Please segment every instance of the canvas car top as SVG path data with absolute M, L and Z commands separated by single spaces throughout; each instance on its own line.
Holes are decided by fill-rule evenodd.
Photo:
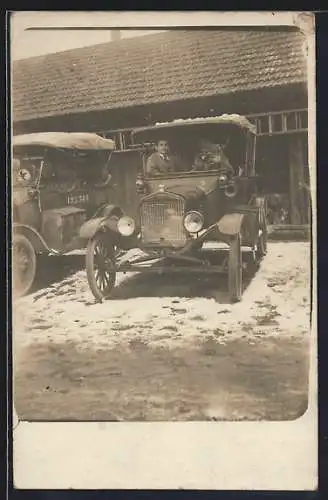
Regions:
M 79 150 L 89 151 L 96 150 L 102 150 L 113 151 L 115 148 L 115 143 L 110 139 L 106 139 L 94 133 L 50 132 L 45 132 L 41 133 L 37 133 L 18 135 L 13 137 L 13 148 L 20 147 L 35 146 L 64 149 Z
M 137 128 L 132 132 L 133 136 L 140 134 L 144 132 L 159 130 L 177 127 L 193 126 L 198 125 L 215 125 L 220 124 L 235 125 L 238 127 L 246 129 L 255 134 L 256 132 L 256 126 L 250 123 L 246 117 L 236 114 L 222 114 L 224 115 L 217 116 L 182 119 L 177 119 L 170 122 L 159 122 L 154 125 L 146 127 L 141 127 Z

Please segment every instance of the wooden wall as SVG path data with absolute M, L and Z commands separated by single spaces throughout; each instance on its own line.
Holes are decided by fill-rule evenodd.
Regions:
M 14 133 L 26 133 L 40 131 L 87 131 L 114 130 L 120 128 L 140 126 L 159 121 L 171 120 L 176 118 L 201 116 L 218 115 L 225 112 L 247 114 L 285 109 L 307 108 L 307 95 L 306 86 L 297 84 L 276 89 L 270 89 L 233 94 L 229 96 L 216 96 L 149 105 L 117 110 L 107 110 L 81 113 L 72 115 L 45 118 L 28 122 L 14 123 Z M 259 143 L 267 141 L 268 149 L 259 147 L 260 156 L 259 163 L 263 162 L 263 168 L 271 169 L 271 179 L 276 179 L 278 157 L 283 153 L 283 166 L 285 170 L 287 182 L 284 188 L 290 201 L 290 209 L 289 224 L 305 224 L 309 222 L 309 204 L 308 191 L 303 186 L 306 182 L 308 165 L 304 145 L 305 135 L 291 134 L 283 138 L 286 142 L 283 149 L 276 147 L 274 137 L 259 138 Z M 129 215 L 135 215 L 138 199 L 135 188 L 136 173 L 141 160 L 137 152 L 127 152 L 123 153 L 115 152 L 112 157 L 113 173 L 113 180 L 116 185 L 113 191 L 113 201 L 121 204 Z M 268 187 L 272 184 L 270 179 Z
M 126 151 L 124 152 L 117 152 L 113 153 L 110 162 L 114 188 L 113 193 L 113 203 L 117 203 L 123 208 L 127 215 L 135 217 L 137 210 L 139 198 L 136 192 L 136 177 L 139 170 L 141 169 L 142 161 L 139 151 Z

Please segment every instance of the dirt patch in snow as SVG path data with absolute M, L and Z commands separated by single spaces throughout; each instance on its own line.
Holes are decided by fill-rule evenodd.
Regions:
M 173 282 L 172 276 L 136 275 L 118 275 L 114 298 L 101 304 L 95 303 L 88 287 L 85 271 L 79 268 L 65 273 L 63 278 L 16 302 L 14 308 L 15 398 L 18 413 L 27 418 L 110 418 L 109 405 L 115 419 L 194 419 L 219 418 L 205 414 L 217 394 L 221 394 L 225 403 L 220 411 L 224 418 L 278 418 L 290 418 L 303 408 L 307 390 L 305 380 L 310 314 L 310 247 L 308 243 L 274 243 L 269 244 L 269 251 L 259 270 L 245 285 L 243 300 L 231 306 L 227 301 L 226 278 L 214 276 L 194 278 L 186 273 Z M 279 361 L 256 366 L 256 358 L 263 356 L 263 349 L 270 349 L 272 359 L 284 359 L 285 369 L 279 368 Z M 53 370 L 66 380 L 63 387 L 56 388 L 51 382 Z M 287 399 L 268 396 L 287 388 L 293 409 L 287 405 Z M 188 411 L 177 411 L 178 402 L 184 398 L 184 390 L 188 393 Z M 263 373 L 269 373 L 270 382 L 258 391 L 258 385 L 263 383 Z M 292 373 L 297 364 L 300 383 Z M 80 370 L 82 379 L 76 382 L 74 373 Z M 239 369 L 233 372 L 229 364 L 232 360 Z M 174 359 L 180 361 L 180 369 L 174 368 Z M 235 356 L 226 355 L 230 349 L 235 350 Z M 249 383 L 249 391 L 243 384 L 246 379 Z M 233 406 L 234 397 L 241 403 Z M 100 393 L 105 403 L 99 403 Z M 222 378 L 223 371 L 231 374 Z M 122 376 L 120 365 L 126 375 Z M 94 384 L 99 384 L 99 393 Z M 235 389 L 239 396 L 233 396 Z M 146 382 L 147 377 L 154 381 Z
M 303 414 L 307 407 L 307 380 L 308 374 L 307 349 L 303 342 L 290 339 L 281 343 L 276 339 L 251 345 L 241 340 L 234 340 L 225 346 L 210 339 L 201 342 L 198 350 L 179 347 L 174 349 L 151 348 L 143 343 L 134 341 L 122 348 L 81 351 L 76 343 L 55 344 L 51 345 L 41 344 L 29 350 L 28 362 L 22 363 L 16 377 L 16 409 L 21 418 L 29 420 L 38 419 L 135 421 L 192 420 L 283 420 L 294 419 Z

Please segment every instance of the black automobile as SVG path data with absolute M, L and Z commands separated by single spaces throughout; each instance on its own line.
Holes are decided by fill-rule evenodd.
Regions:
M 96 214 L 103 205 L 107 205 L 112 193 L 111 176 L 109 169 L 109 159 L 114 147 L 114 142 L 91 133 L 47 132 L 14 136 L 13 141 L 12 181 L 13 195 L 13 287 L 15 298 L 27 294 L 32 288 L 35 281 L 40 255 L 61 255 L 83 247 L 86 242 L 79 237 L 79 230 L 86 220 Z
M 242 296 L 243 262 L 241 249 L 247 248 L 251 257 L 248 261 L 257 266 L 267 250 L 267 230 L 264 198 L 259 194 L 258 181 L 255 171 L 256 129 L 245 117 L 237 115 L 223 115 L 218 117 L 186 119 L 135 129 L 133 135 L 135 152 L 134 161 L 140 163 L 139 174 L 136 179 L 136 190 L 138 194 L 138 209 L 135 217 L 127 216 L 121 206 L 110 206 L 101 216 L 89 220 L 81 227 L 80 236 L 88 240 L 86 258 L 86 266 L 89 285 L 95 298 L 100 301 L 109 297 L 114 286 L 117 272 L 166 272 L 179 273 L 187 269 L 189 273 L 227 273 L 230 301 L 239 301 Z M 167 171 L 152 170 L 150 158 L 159 143 L 164 140 L 169 144 L 175 160 Z M 220 244 L 221 259 L 211 260 L 204 248 L 209 240 Z M 137 258 L 123 258 L 131 248 L 139 248 L 143 253 Z

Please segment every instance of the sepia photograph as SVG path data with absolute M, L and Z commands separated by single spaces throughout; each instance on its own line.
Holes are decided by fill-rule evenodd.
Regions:
M 12 288 L 13 402 L 19 422 L 113 422 L 118 423 L 213 422 L 293 422 L 305 415 L 309 407 L 311 348 L 317 332 L 313 329 L 313 225 L 315 165 L 309 161 L 309 107 L 314 105 L 309 95 L 309 36 L 297 24 L 285 25 L 158 26 L 93 26 L 26 22 L 19 12 L 11 18 L 11 90 Z

